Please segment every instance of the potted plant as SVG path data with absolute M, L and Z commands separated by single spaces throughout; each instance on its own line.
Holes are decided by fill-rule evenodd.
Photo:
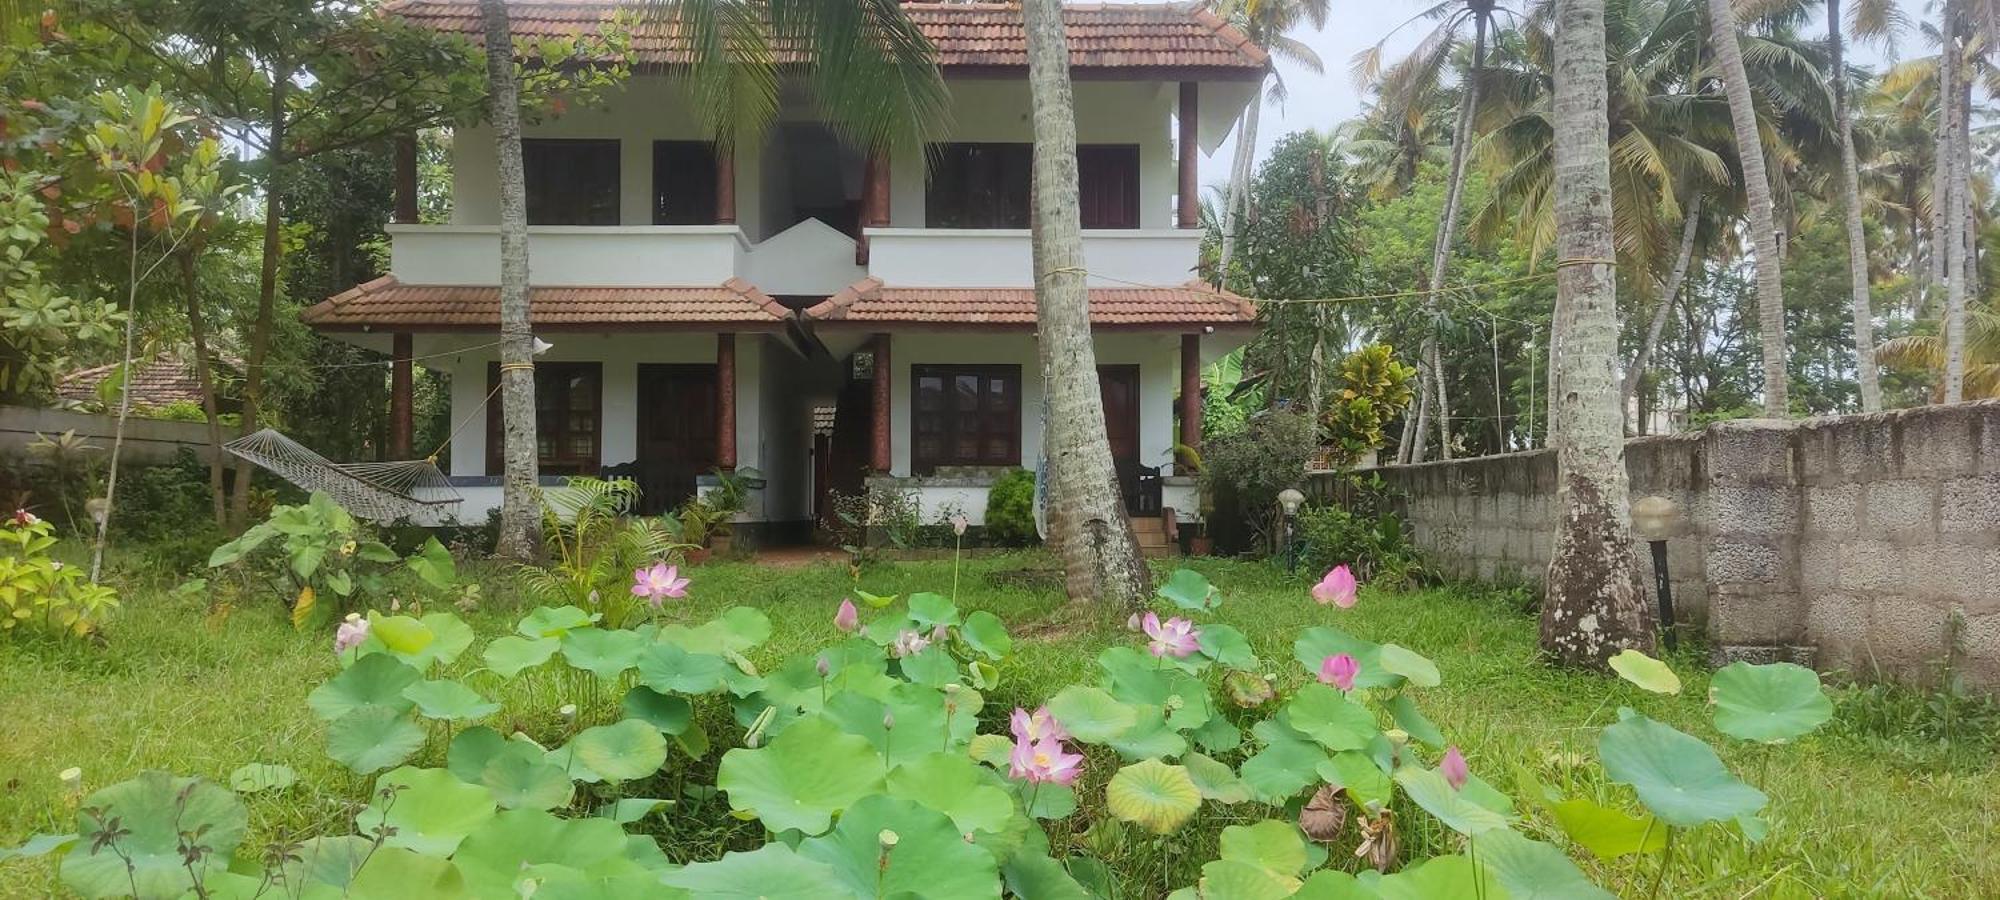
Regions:
M 676 510 L 663 514 L 662 519 L 678 543 L 689 546 L 685 553 L 686 562 L 690 565 L 698 565 L 708 560 L 715 551 L 709 544 L 713 534 L 715 513 L 705 501 L 698 497 L 689 499 Z

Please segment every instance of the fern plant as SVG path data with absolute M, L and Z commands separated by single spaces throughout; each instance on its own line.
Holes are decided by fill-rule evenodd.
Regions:
M 631 516 L 640 492 L 633 481 L 577 476 L 567 479 L 564 490 L 544 495 L 544 533 L 553 557 L 549 565 L 523 565 L 518 569 L 522 586 L 533 602 L 553 606 L 572 605 L 601 615 L 605 627 L 623 627 L 645 608 L 630 590 L 634 571 L 662 560 L 678 565 L 691 545 L 676 542 L 674 533 L 660 519 Z

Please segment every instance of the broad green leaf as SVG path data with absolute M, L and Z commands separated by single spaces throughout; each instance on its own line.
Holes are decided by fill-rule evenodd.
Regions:
M 1665 823 L 1683 828 L 1757 812 L 1767 802 L 1764 794 L 1732 776 L 1705 742 L 1642 715 L 1635 714 L 1603 729 L 1598 748 L 1609 779 L 1633 786 L 1643 804 Z
M 499 710 L 500 704 L 486 700 L 477 693 L 456 680 L 430 680 L 413 684 L 404 689 L 404 696 L 415 704 L 418 712 L 426 718 L 457 721 L 481 719 Z
M 661 628 L 658 640 L 675 644 L 692 653 L 726 656 L 730 653 L 742 653 L 759 645 L 768 639 L 772 631 L 772 625 L 767 615 L 757 608 L 737 606 L 729 608 L 716 618 L 690 629 L 679 625 L 669 625 Z
M 472 783 L 479 783 L 485 767 L 493 758 L 509 745 L 509 741 L 493 728 L 481 725 L 465 729 L 453 737 L 447 750 L 447 767 L 457 778 Z
M 1228 765 L 1203 754 L 1192 752 L 1181 757 L 1181 762 L 1203 798 L 1227 805 L 1245 802 L 1253 798 L 1253 792 Z
M 379 541 L 361 541 L 357 543 L 356 557 L 367 562 L 382 563 L 395 563 L 398 559 L 394 550 Z M 429 550 L 429 543 L 435 543 L 437 538 L 433 537 L 429 539 L 424 551 Z M 448 552 L 445 558 L 449 560 Z M 442 551 L 442 544 L 438 547 Z
M 1188 749 L 1186 740 L 1172 729 L 1165 720 L 1162 708 L 1149 705 L 1130 706 L 1135 718 L 1134 725 L 1108 743 L 1125 759 L 1134 761 L 1148 758 L 1177 757 Z
M 887 794 L 916 802 L 946 815 L 959 832 L 1000 832 L 1014 813 L 1012 800 L 1005 791 L 987 782 L 990 773 L 984 772 L 969 757 L 939 752 L 900 765 L 887 772 Z
M 882 795 L 866 796 L 843 814 L 830 834 L 805 840 L 798 848 L 801 855 L 821 862 L 835 870 L 830 886 L 858 897 L 920 897 L 944 900 L 999 900 L 1000 881 L 993 854 L 968 842 L 947 816 L 906 799 Z M 885 847 L 884 836 L 893 835 L 893 845 Z
M 1035 853 L 1018 853 L 1002 865 L 1002 875 L 1008 890 L 1016 897 L 1040 900 L 1096 900 L 1095 895 L 1085 888 L 1057 861 L 1045 854 Z
M 1018 781 L 1010 781 L 1011 788 L 1029 814 L 1036 819 L 1052 820 L 1065 818 L 1077 811 L 1078 805 L 1074 788 L 1070 786 L 1052 783 L 1031 785 Z
M 1264 749 L 1248 758 L 1239 768 L 1241 779 L 1256 792 L 1260 801 L 1278 806 L 1316 781 L 1316 766 L 1328 758 L 1325 749 L 1274 718 L 1258 723 L 1252 732 L 1265 743 Z
M 655 643 L 644 650 L 639 656 L 637 665 L 641 681 L 656 691 L 664 693 L 674 692 L 695 695 L 720 690 L 728 684 L 730 663 L 721 656 L 703 653 L 691 653 L 674 643 Z
M 517 624 L 517 633 L 529 638 L 559 638 L 570 630 L 589 626 L 599 618 L 596 614 L 589 613 L 575 606 L 538 607 Z
M 1477 839 L 1474 857 L 1514 900 L 1615 900 L 1615 895 L 1592 883 L 1561 850 L 1549 844 L 1532 840 L 1510 829 L 1497 829 L 1483 834 Z
M 1286 705 L 1285 709 L 1291 726 L 1333 751 L 1364 749 L 1380 732 L 1373 713 L 1351 700 L 1344 694 L 1325 684 L 1311 683 L 1301 688 Z
M 1136 716 L 1131 708 L 1099 688 L 1081 685 L 1071 685 L 1055 695 L 1048 704 L 1051 713 L 1076 740 L 1087 743 L 1107 743 L 1117 738 L 1136 723 Z
M 174 777 L 164 772 L 146 771 L 135 778 L 99 789 L 83 799 L 78 819 L 79 837 L 60 863 L 61 880 L 67 887 L 86 897 L 128 896 L 136 890 L 141 897 L 178 897 L 189 890 L 190 879 L 181 850 L 184 835 L 207 854 L 197 870 L 220 872 L 245 836 L 248 814 L 242 802 L 229 789 L 205 780 Z M 98 846 L 97 837 L 114 824 L 128 833 L 116 839 L 117 852 Z
M 1446 741 L 1440 730 L 1422 713 L 1408 694 L 1399 692 L 1388 700 L 1386 707 L 1396 725 L 1415 740 L 1434 748 L 1443 748 Z
M 934 644 L 920 652 L 903 658 L 898 661 L 900 672 L 913 683 L 936 687 L 955 683 L 958 677 L 957 662 L 942 644 Z
M 1371 803 L 1387 806 L 1392 798 L 1393 790 L 1390 778 L 1367 754 L 1360 751 L 1341 751 L 1316 767 L 1317 774 L 1329 784 L 1345 789 L 1350 799 L 1357 804 L 1364 807 Z
M 80 838 L 75 834 L 52 834 L 40 833 L 31 836 L 28 840 L 18 847 L 0 848 L 0 863 L 15 859 L 34 858 L 53 853 L 65 851 Z
M 1621 678 L 1650 692 L 1670 695 L 1680 693 L 1681 681 L 1667 664 L 1638 650 L 1628 648 L 1611 657 L 1608 664 Z
M 991 659 L 999 660 L 1009 654 L 1012 648 L 1012 639 L 1001 620 L 991 612 L 980 610 L 967 615 L 959 633 L 973 650 Z
M 322 720 L 335 721 L 356 710 L 372 707 L 383 707 L 395 714 L 413 708 L 414 702 L 402 695 L 406 689 L 421 680 L 422 676 L 416 669 L 391 656 L 384 654 L 367 654 L 311 692 L 307 699 L 308 705 Z
M 1417 687 L 1435 687 L 1441 684 L 1441 677 L 1435 663 L 1422 655 L 1393 643 L 1380 646 L 1379 661 L 1383 669 L 1392 674 L 1401 676 Z
M 372 839 L 380 829 L 389 829 L 385 843 L 433 856 L 450 856 L 464 838 L 496 813 L 494 798 L 488 788 L 459 780 L 447 770 L 404 767 L 385 773 L 376 780 L 370 804 L 356 815 L 357 832 Z
M 1551 812 L 1567 836 L 1599 858 L 1608 860 L 1639 852 L 1656 852 L 1664 848 L 1668 829 L 1651 816 L 1635 816 L 1618 809 L 1605 807 L 1583 797 L 1556 802 L 1549 807 Z
M 1224 858 L 1203 864 L 1199 886 L 1192 896 L 1208 900 L 1285 900 L 1292 896 L 1301 883 L 1299 879 L 1251 863 Z
M 468 896 L 462 875 L 449 859 L 401 848 L 384 846 L 365 856 L 360 868 L 344 888 L 342 895 L 347 900 L 398 900 L 411 897 L 422 897 L 428 900 L 449 900 Z
M 601 817 L 559 818 L 541 810 L 518 809 L 501 811 L 464 839 L 452 860 L 463 875 L 470 895 L 482 898 L 518 897 L 521 878 L 529 871 L 545 879 L 535 896 L 593 897 L 612 893 L 601 887 L 587 892 L 576 875 L 602 880 L 639 878 L 640 882 L 657 885 L 658 876 L 630 856 L 630 843 L 617 823 Z M 554 876 L 566 876 L 571 883 L 566 891 L 549 883 Z
M 683 889 L 704 900 L 819 900 L 856 895 L 832 893 L 829 888 L 839 876 L 831 866 L 805 857 L 781 843 L 771 843 L 751 852 L 729 852 L 716 862 L 698 863 L 661 875 L 661 882 L 669 887 Z
M 929 592 L 919 592 L 911 594 L 908 605 L 911 619 L 921 626 L 921 630 L 928 631 L 936 625 L 956 625 L 960 622 L 958 610 L 950 599 L 942 595 Z
M 1201 805 L 1201 794 L 1185 768 L 1149 759 L 1122 768 L 1113 775 L 1106 787 L 1105 800 L 1107 809 L 1119 819 L 1139 825 L 1159 834 L 1171 833 L 1187 820 Z
M 610 782 L 627 781 L 645 777 L 657 771 L 666 759 L 666 740 L 657 728 L 640 719 L 625 719 L 613 724 L 589 728 L 576 735 L 568 745 L 576 761 Z
M 1201 627 L 1196 637 L 1202 653 L 1220 665 L 1237 669 L 1255 669 L 1259 662 L 1247 639 L 1240 630 L 1227 625 L 1207 624 Z
M 1314 873 L 1302 883 L 1301 887 L 1293 896 L 1294 900 L 1375 900 L 1377 894 L 1362 887 L 1353 875 L 1333 869 L 1324 869 Z
M 1779 744 L 1813 732 L 1831 718 L 1834 707 L 1822 688 L 1818 675 L 1810 669 L 1790 663 L 1759 665 L 1736 662 L 1716 672 L 1710 684 L 1709 698 L 1715 707 L 1714 724 L 1719 731 L 1739 739 Z
M 1419 862 L 1395 873 L 1382 876 L 1371 886 L 1380 900 L 1508 900 L 1510 895 L 1492 876 L 1485 873 L 1464 855 L 1446 855 Z
M 406 565 L 425 582 L 437 590 L 448 590 L 456 586 L 456 565 L 448 550 L 434 536 L 427 539 L 420 549 L 407 560 Z M 393 553 L 388 560 L 375 559 L 379 562 L 393 561 Z M 372 549 L 363 547 L 364 557 Z
M 296 772 L 288 766 L 262 763 L 251 763 L 238 768 L 229 777 L 230 788 L 240 793 L 257 793 L 267 791 L 281 791 L 295 784 L 297 780 Z
M 900 598 L 900 594 L 878 595 L 858 589 L 853 589 L 854 594 L 872 608 L 879 609 L 886 608 Z
M 368 616 L 370 627 L 368 634 L 371 639 L 379 641 L 386 650 L 401 657 L 406 657 L 420 653 L 436 639 L 435 633 L 419 619 L 405 615 L 384 615 L 370 610 Z
M 1176 570 L 1157 589 L 1158 595 L 1182 609 L 1199 611 L 1213 608 L 1222 602 L 1219 593 L 1204 575 L 1192 569 L 1181 568 Z
M 622 825 L 630 824 L 641 820 L 656 811 L 674 805 L 672 800 L 650 798 L 628 798 L 617 800 L 600 814 Z
M 641 651 L 646 645 L 645 638 L 636 632 L 623 629 L 607 629 L 591 627 L 571 629 L 560 640 L 563 655 L 570 666 L 590 673 L 605 681 L 615 680 L 624 671 L 636 665 Z
M 1235 825 L 1224 828 L 1220 835 L 1219 854 L 1221 859 L 1248 863 L 1287 876 L 1299 876 L 1308 866 L 1307 842 L 1298 828 L 1287 821 L 1270 819 L 1247 825 Z
M 1758 816 L 1749 814 L 1737 815 L 1734 821 L 1746 840 L 1754 844 L 1763 842 L 1768 836 L 1770 828 L 1769 822 Z
M 390 651 L 420 671 L 427 671 L 434 665 L 450 665 L 472 644 L 474 634 L 470 626 L 449 611 L 425 614 L 418 622 L 432 634 L 432 640 L 414 654 Z
M 483 652 L 482 658 L 487 668 L 505 678 L 512 679 L 523 671 L 546 663 L 560 648 L 561 642 L 554 638 L 527 638 L 515 635 L 506 635 L 498 638 L 489 643 Z
M 352 710 L 333 722 L 327 731 L 327 752 L 330 757 L 358 773 L 365 774 L 399 765 L 420 750 L 425 740 L 425 731 L 406 713 L 384 706 L 367 706 Z
M 1226 718 L 1218 715 L 1213 717 L 1206 723 L 1190 734 L 1193 740 L 1210 753 L 1222 753 L 1236 750 L 1241 746 L 1243 739 L 1242 731 Z
M 762 749 L 735 748 L 723 755 L 716 785 L 727 794 L 732 810 L 756 815 L 772 832 L 795 828 L 809 835 L 826 831 L 834 814 L 852 805 L 857 799 L 882 790 L 886 774 L 881 757 L 867 739 L 846 733 L 826 719 L 809 716 L 794 722 Z
M 622 707 L 627 717 L 644 721 L 666 735 L 678 735 L 687 729 L 693 713 L 692 706 L 687 699 L 675 695 L 663 694 L 643 685 L 636 685 L 627 692 L 622 701 Z
M 1460 833 L 1475 837 L 1488 831 L 1506 826 L 1506 820 L 1502 815 L 1474 802 L 1450 785 L 1438 771 L 1414 766 L 1406 766 L 1395 773 L 1394 779 L 1408 797 L 1448 827 Z
M 1007 768 L 1014 741 L 1008 737 L 994 734 L 979 734 L 972 739 L 967 751 L 970 758 L 997 768 Z
M 546 755 L 529 743 L 509 742 L 489 759 L 481 771 L 478 782 L 491 791 L 494 801 L 503 809 L 523 808 L 545 810 L 568 806 L 574 796 L 574 783 L 562 769 L 546 761 Z
M 1301 663 L 1309 677 L 1316 677 L 1322 662 L 1328 657 L 1344 653 L 1353 657 L 1359 664 L 1355 682 L 1356 688 L 1390 687 L 1403 679 L 1387 670 L 1382 666 L 1380 645 L 1354 637 L 1331 627 L 1319 626 L 1304 630 L 1294 643 L 1295 658 Z

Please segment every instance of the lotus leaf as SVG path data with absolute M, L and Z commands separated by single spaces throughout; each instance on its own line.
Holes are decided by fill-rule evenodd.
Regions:
M 1186 740 L 1172 729 L 1164 717 L 1164 709 L 1151 705 L 1134 705 L 1129 707 L 1135 717 L 1134 725 L 1108 743 L 1125 759 L 1134 761 L 1148 758 L 1177 757 L 1188 749 Z
M 1106 743 L 1114 740 L 1136 724 L 1137 717 L 1131 708 L 1099 688 L 1073 684 L 1055 695 L 1048 703 L 1050 712 L 1076 740 L 1088 743 Z
M 1181 568 L 1175 570 L 1157 589 L 1157 594 L 1182 610 L 1204 611 L 1220 605 L 1222 597 L 1205 576 L 1193 569 Z
M 1015 854 L 1002 867 L 1002 876 L 1009 891 L 1016 897 L 1052 900 L 1095 900 L 1095 895 L 1084 887 L 1058 862 L 1047 854 Z
M 488 762 L 508 745 L 509 741 L 494 729 L 484 726 L 473 726 L 462 731 L 453 737 L 447 750 L 447 769 L 460 779 L 472 783 L 479 783 L 484 769 Z
M 980 610 L 967 615 L 958 632 L 973 650 L 991 659 L 998 660 L 1009 654 L 1012 648 L 1012 639 L 1001 620 L 991 612 Z
M 416 683 L 403 690 L 405 698 L 415 703 L 418 713 L 427 718 L 446 720 L 474 720 L 483 718 L 499 710 L 500 704 L 489 701 L 456 680 L 430 680 Z
M 1181 762 L 1203 798 L 1227 805 L 1246 802 L 1254 797 L 1252 791 L 1227 764 L 1200 753 L 1189 753 L 1182 757 Z
M 1386 706 L 1396 726 L 1416 740 L 1434 748 L 1443 748 L 1446 741 L 1440 730 L 1420 711 L 1411 697 L 1404 693 L 1398 693 L 1387 701 Z
M 678 735 L 686 730 L 692 718 L 692 705 L 683 697 L 661 693 L 643 685 L 638 685 L 629 690 L 623 698 L 622 707 L 627 717 L 643 721 L 667 735 Z
M 679 625 L 669 625 L 660 629 L 659 640 L 677 645 L 691 653 L 725 656 L 730 653 L 742 653 L 767 641 L 773 628 L 767 614 L 755 608 L 738 606 L 726 610 L 718 617 L 693 628 Z
M 802 856 L 783 843 L 771 843 L 751 852 L 730 852 L 715 862 L 695 864 L 660 876 L 664 885 L 683 889 L 704 900 L 824 900 L 838 895 L 829 890 L 839 876 L 831 866 Z
M 496 811 L 492 793 L 486 787 L 462 782 L 446 770 L 403 767 L 378 777 L 370 804 L 356 815 L 357 832 L 372 838 L 380 828 L 390 829 L 384 841 L 389 845 L 403 847 L 426 855 L 450 856 L 466 836 L 493 817 Z
M 487 668 L 505 678 L 511 679 L 524 670 L 542 665 L 552 658 L 561 646 L 560 640 L 553 638 L 528 638 L 515 635 L 508 635 L 497 638 L 487 645 L 482 654 L 482 658 Z
M 727 794 L 732 809 L 756 815 L 773 832 L 793 828 L 809 834 L 825 832 L 833 816 L 862 797 L 882 790 L 885 774 L 882 758 L 867 739 L 843 732 L 837 725 L 820 717 L 805 717 L 791 725 L 762 749 L 735 748 L 723 755 L 716 785 Z
M 1396 644 L 1390 643 L 1381 646 L 1378 659 L 1383 669 L 1392 674 L 1401 676 L 1417 687 L 1435 687 L 1441 684 L 1441 676 L 1434 662 L 1415 652 Z
M 1363 886 L 1371 888 L 1381 900 L 1507 900 L 1509 895 L 1492 876 L 1486 875 L 1464 855 L 1444 855 L 1420 862 L 1393 874 L 1371 879 L 1366 873 L 1360 881 Z
M 1219 854 L 1221 859 L 1248 863 L 1283 875 L 1295 877 L 1304 871 L 1308 863 L 1307 844 L 1297 827 L 1283 820 L 1270 819 L 1247 825 L 1235 825 L 1224 828 L 1220 837 Z
M 369 654 L 361 657 L 350 666 L 316 688 L 308 696 L 308 704 L 321 719 L 331 722 L 359 709 L 382 706 L 394 714 L 412 709 L 414 702 L 402 695 L 404 690 L 422 679 L 418 670 L 387 654 Z
M 1593 884 L 1561 850 L 1549 844 L 1532 840 L 1510 829 L 1497 829 L 1484 834 L 1477 840 L 1476 859 L 1512 898 L 1523 900 L 1615 900 L 1615 895 Z
M 1627 648 L 1607 660 L 1610 668 L 1623 679 L 1649 692 L 1671 695 L 1680 693 L 1681 681 L 1667 664 L 1638 650 Z
M 518 897 L 524 878 L 541 880 L 541 892 L 557 896 L 595 896 L 598 892 L 566 892 L 552 888 L 550 882 L 575 882 L 579 876 L 604 880 L 640 876 L 650 881 L 659 878 L 633 857 L 634 850 L 621 828 L 609 819 L 594 817 L 563 819 L 533 808 L 501 811 L 464 839 L 453 859 L 464 878 L 470 894 L 477 897 Z
M 146 771 L 135 778 L 102 788 L 84 798 L 79 817 L 79 838 L 60 863 L 60 877 L 67 887 L 88 898 L 138 895 L 142 897 L 179 897 L 189 890 L 191 878 L 181 851 L 183 832 L 205 853 L 195 868 L 204 875 L 225 870 L 247 829 L 247 810 L 231 790 L 205 780 L 174 777 L 164 772 Z M 127 832 L 116 840 L 116 851 L 97 842 L 98 835 L 114 826 Z
M 1197 636 L 1198 643 L 1202 653 L 1218 664 L 1236 669 L 1254 669 L 1258 664 L 1258 660 L 1246 636 L 1239 630 L 1231 626 L 1211 623 L 1202 625 Z
M 366 774 L 401 764 L 422 748 L 426 732 L 408 715 L 393 708 L 378 705 L 358 708 L 334 721 L 327 731 L 327 754 L 359 774 Z
M 619 782 L 645 777 L 656 772 L 666 760 L 666 742 L 659 730 L 645 721 L 629 718 L 610 725 L 591 727 L 577 734 L 568 745 L 576 762 L 608 781 Z
M 1710 700 L 1715 705 L 1714 720 L 1717 730 L 1739 739 L 1779 744 L 1813 732 L 1831 718 L 1834 708 L 1822 688 L 1817 674 L 1810 669 L 1790 663 L 1759 665 L 1737 662 L 1717 671 L 1710 683 Z
M 1179 828 L 1201 805 L 1201 793 L 1184 767 L 1167 764 L 1155 759 L 1148 759 L 1122 768 L 1112 776 L 1106 788 L 1106 807 L 1119 819 L 1139 825 L 1159 834 L 1165 834 Z
M 1392 798 L 1392 785 L 1389 776 L 1365 753 L 1358 751 L 1341 751 L 1316 767 L 1317 774 L 1329 784 L 1343 788 L 1354 803 L 1364 807 L 1371 803 L 1387 806 Z
M 1602 806 L 1588 799 L 1578 798 L 1559 802 L 1551 805 L 1551 811 L 1567 836 L 1599 858 L 1606 860 L 1641 852 L 1655 852 L 1664 849 L 1668 829 L 1660 826 L 1652 816 L 1635 816 L 1618 809 Z
M 530 743 L 515 741 L 508 742 L 489 758 L 479 774 L 478 782 L 490 790 L 495 801 L 501 808 L 510 809 L 522 808 L 544 810 L 567 806 L 574 797 L 574 784 L 564 770 L 547 761 L 546 755 Z
M 1453 788 L 1438 771 L 1414 766 L 1407 766 L 1395 772 L 1394 779 L 1408 797 L 1452 830 L 1472 837 L 1507 825 L 1504 816 L 1468 798 L 1460 791 Z
M 632 630 L 589 627 L 570 630 L 560 638 L 561 650 L 569 665 L 588 672 L 605 681 L 615 680 L 626 670 L 637 664 L 639 655 L 646 643 L 645 638 Z
M 959 832 L 1000 832 L 1014 812 L 1013 802 L 1006 792 L 987 781 L 993 775 L 966 756 L 935 752 L 897 766 L 888 772 L 886 780 L 888 794 L 917 802 L 948 816 Z
M 1313 682 L 1301 688 L 1285 706 L 1291 726 L 1333 751 L 1364 749 L 1380 731 L 1373 713 L 1328 685 Z
M 1198 890 L 1190 897 L 1219 900 L 1282 900 L 1292 897 L 1301 884 L 1299 879 L 1248 862 L 1226 859 L 1220 859 L 1203 864 Z M 1175 900 L 1184 895 L 1178 893 L 1169 899 Z
M 955 605 L 950 599 L 940 594 L 929 592 L 917 592 L 910 596 L 908 605 L 910 617 L 923 630 L 927 631 L 938 625 L 959 625 L 960 617 Z
M 919 652 L 898 660 L 900 670 L 904 677 L 915 683 L 935 687 L 956 683 L 958 679 L 957 662 L 942 644 L 935 644 Z
M 516 630 L 521 635 L 532 639 L 560 637 L 570 630 L 589 626 L 599 618 L 598 614 L 589 613 L 576 606 L 537 607 L 519 622 Z
M 1241 778 L 1257 794 L 1260 801 L 1278 806 L 1314 782 L 1317 764 L 1329 759 L 1324 749 L 1283 722 L 1279 716 L 1254 725 L 1252 731 L 1265 745 L 1264 749 L 1248 758 L 1239 768 Z
M 1302 664 L 1309 675 L 1316 676 L 1324 659 L 1344 653 L 1353 657 L 1359 665 L 1354 684 L 1358 688 L 1391 687 L 1403 679 L 1382 666 L 1380 645 L 1354 637 L 1331 627 L 1319 626 L 1304 630 L 1294 643 L 1295 658 Z
M 1598 747 L 1609 779 L 1632 786 L 1648 809 L 1669 825 L 1685 828 L 1756 812 L 1767 802 L 1764 794 L 1732 776 L 1707 743 L 1642 715 L 1633 714 L 1603 730 Z
M 728 685 L 729 662 L 721 656 L 703 653 L 691 653 L 674 643 L 655 643 L 640 653 L 637 664 L 641 682 L 660 693 L 676 692 L 687 694 L 701 694 L 719 690 Z
M 802 842 L 799 854 L 830 866 L 836 872 L 832 884 L 858 897 L 918 896 L 943 900 L 998 900 L 1001 886 L 993 854 L 967 842 L 948 817 L 907 799 L 882 795 L 866 796 L 842 815 L 831 833 Z M 885 847 L 884 835 L 893 834 L 893 845 Z

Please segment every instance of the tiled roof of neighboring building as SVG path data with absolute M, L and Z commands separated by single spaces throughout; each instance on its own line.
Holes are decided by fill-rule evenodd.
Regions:
M 890 287 L 873 278 L 857 283 L 804 312 L 808 319 L 825 323 L 920 324 L 1030 328 L 1037 322 L 1036 299 L 1032 288 L 940 288 Z M 1089 289 L 1091 323 L 1097 327 L 1149 329 L 1207 325 L 1222 327 L 1254 325 L 1256 306 L 1247 299 L 1195 281 L 1179 287 L 1098 287 Z
M 202 398 L 199 382 L 191 359 L 176 354 L 163 354 L 135 366 L 130 382 L 132 402 L 135 407 L 158 407 L 180 402 L 200 403 Z M 64 400 L 86 402 L 100 400 L 97 392 L 100 385 L 114 374 L 118 364 L 108 364 L 74 371 L 62 376 L 57 386 L 57 394 Z M 235 360 L 216 360 L 215 366 L 231 369 L 235 368 Z
M 1120 70 L 1193 70 L 1217 77 L 1262 77 L 1269 56 L 1236 28 L 1192 3 L 1100 3 L 1065 7 L 1065 20 L 1073 70 L 1110 74 Z M 1026 65 L 1022 12 L 1018 2 L 905 2 L 904 9 L 938 49 L 939 64 L 946 69 L 1019 68 Z M 510 25 L 516 37 L 556 37 L 587 33 L 619 12 L 641 9 L 634 0 L 509 0 Z M 482 27 L 478 0 L 392 0 L 383 11 L 436 30 L 481 39 Z M 669 23 L 642 23 L 633 30 L 633 49 L 641 65 L 657 67 L 687 63 L 686 39 Z
M 788 310 L 756 287 L 738 278 L 714 287 L 537 287 L 531 294 L 531 319 L 536 325 L 548 327 L 582 327 L 616 325 L 645 328 L 732 326 L 779 326 L 791 317 Z M 498 328 L 499 288 L 493 286 L 405 285 L 388 275 L 334 296 L 304 311 L 301 318 L 308 324 L 325 330 Z

